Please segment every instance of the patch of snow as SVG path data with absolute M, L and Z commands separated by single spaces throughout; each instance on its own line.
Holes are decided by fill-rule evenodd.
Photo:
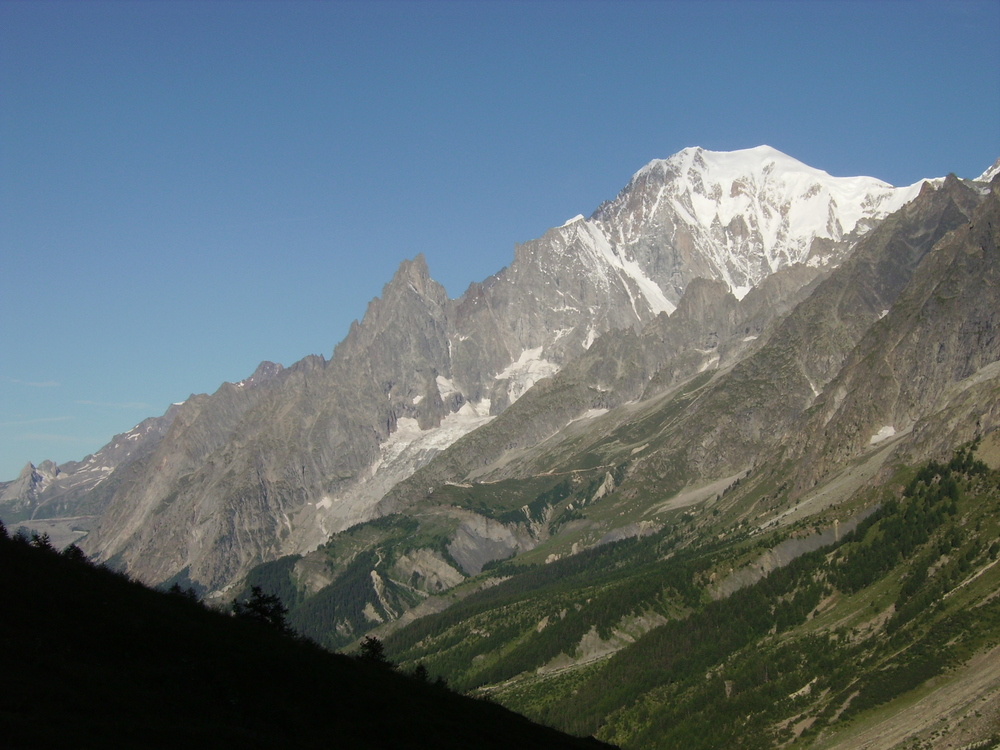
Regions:
M 579 214 L 563 223 L 560 228 L 568 226 L 578 221 L 584 220 L 584 215 Z
M 896 431 L 894 427 L 890 425 L 885 425 L 877 433 L 870 438 L 870 445 L 873 445 L 883 441 L 895 435 Z
M 738 300 L 742 300 L 751 289 L 753 288 L 752 285 L 744 285 L 742 286 L 737 286 L 731 287 L 730 291 Z
M 747 336 L 742 339 L 743 342 L 748 342 L 756 340 L 758 337 L 755 335 L 750 335 L 752 336 Z
M 568 424 L 571 424 L 580 421 L 590 420 L 608 413 L 608 409 L 600 408 L 592 408 L 583 414 L 571 420 Z
M 522 351 L 517 361 L 512 363 L 500 373 L 495 376 L 496 380 L 509 379 L 508 393 L 511 403 L 515 401 L 541 379 L 555 375 L 560 369 L 558 365 L 542 358 L 542 346 Z
M 885 317 L 889 312 L 889 310 L 887 309 L 883 309 L 879 315 L 879 319 L 881 319 Z
M 423 395 L 417 395 L 412 399 L 412 403 L 413 405 L 417 405 L 422 401 L 423 397 Z
M 436 382 L 442 399 L 446 400 L 453 395 L 461 392 L 459 390 L 454 384 L 452 380 L 439 375 L 436 378 Z
M 415 418 L 402 417 L 397 420 L 397 428 L 380 447 L 381 454 L 380 459 L 372 468 L 372 475 L 392 466 L 407 462 L 418 456 L 414 466 L 414 470 L 420 466 L 419 454 L 435 454 L 448 447 L 459 438 L 491 420 L 494 417 L 489 416 L 490 401 L 486 399 L 477 403 L 467 402 L 457 411 L 446 416 L 442 421 L 439 427 L 421 430 Z
M 635 310 L 635 301 L 628 281 L 631 280 L 635 284 L 654 315 L 663 312 L 670 314 L 676 309 L 675 305 L 667 299 L 660 287 L 646 275 L 642 268 L 635 260 L 625 257 L 614 250 L 600 226 L 596 223 L 584 220 L 577 231 L 577 237 L 586 252 L 598 263 L 602 262 L 613 269 L 619 274 L 632 301 L 633 310 Z
M 903 188 L 894 188 L 889 184 L 871 177 L 854 177 L 836 178 L 821 170 L 813 168 L 768 146 L 759 147 L 729 152 L 716 152 L 699 149 L 686 149 L 679 154 L 688 167 L 686 175 L 693 167 L 704 185 L 717 185 L 722 189 L 708 197 L 709 190 L 692 192 L 692 203 L 702 227 L 710 227 L 717 218 L 724 227 L 736 216 L 749 214 L 751 208 L 759 208 L 762 198 L 769 198 L 776 204 L 789 206 L 787 234 L 792 237 L 822 236 L 836 238 L 829 225 L 830 207 L 834 207 L 843 234 L 854 230 L 860 220 L 877 212 L 883 215 L 896 210 L 918 194 L 923 182 Z M 768 249 L 772 249 L 782 223 L 781 216 L 764 217 L 769 220 L 761 229 Z
M 817 387 L 815 383 L 807 376 L 807 380 L 811 389 L 814 398 L 818 397 L 821 392 Z

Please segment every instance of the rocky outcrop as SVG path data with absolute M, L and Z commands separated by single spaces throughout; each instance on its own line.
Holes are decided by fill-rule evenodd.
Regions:
M 466 513 L 452 537 L 447 549 L 452 558 L 456 560 L 467 574 L 476 576 L 487 562 L 505 559 L 535 547 L 537 541 L 521 526 L 511 526 L 471 513 Z
M 429 593 L 437 593 L 450 589 L 465 580 L 465 576 L 445 560 L 440 553 L 425 547 L 404 554 L 397 560 L 393 569 L 393 573 L 396 580 L 408 582 L 416 589 Z

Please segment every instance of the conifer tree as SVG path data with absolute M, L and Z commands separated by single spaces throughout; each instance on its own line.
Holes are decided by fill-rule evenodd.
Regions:
M 284 633 L 291 631 L 285 620 L 288 611 L 277 595 L 265 594 L 260 586 L 252 586 L 250 598 L 244 601 L 233 601 L 232 612 L 234 616 L 268 625 Z

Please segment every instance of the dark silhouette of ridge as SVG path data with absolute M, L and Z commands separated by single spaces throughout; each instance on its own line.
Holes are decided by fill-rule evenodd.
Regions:
M 498 705 L 466 697 L 419 677 L 398 673 L 384 663 L 337 654 L 260 622 L 211 610 L 183 593 L 153 591 L 109 569 L 92 565 L 73 547 L 60 554 L 43 539 L 11 538 L 0 525 L 0 639 L 7 657 L 0 673 L 0 724 L 4 748 L 39 748 L 60 746 L 114 748 L 476 748 L 591 748 L 610 747 L 591 738 L 575 738 L 534 723 Z

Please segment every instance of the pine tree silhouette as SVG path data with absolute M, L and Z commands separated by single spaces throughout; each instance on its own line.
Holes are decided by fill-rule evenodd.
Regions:
M 290 629 L 285 620 L 288 611 L 278 596 L 264 593 L 260 586 L 252 586 L 250 598 L 245 601 L 233 601 L 232 612 L 234 616 L 268 625 L 284 633 L 289 633 Z

